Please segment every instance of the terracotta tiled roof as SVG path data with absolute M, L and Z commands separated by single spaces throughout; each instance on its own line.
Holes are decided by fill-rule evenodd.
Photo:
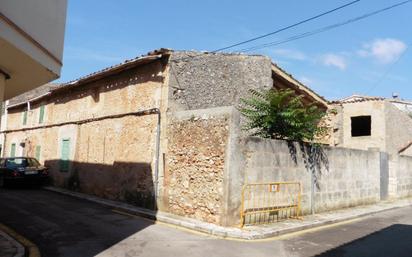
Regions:
M 272 62 L 272 71 L 275 69 L 273 68 L 277 69 L 286 76 L 297 85 L 298 85 L 298 89 L 302 91 L 306 94 L 311 95 L 312 98 L 315 98 L 315 100 L 321 103 L 325 106 L 327 107 L 327 106 L 329 102 L 322 96 L 321 96 L 314 91 L 310 88 L 305 85 L 297 79 L 290 74 L 288 73 L 278 65 Z
M 131 59 L 126 60 L 119 64 L 114 65 L 95 72 L 89 74 L 72 81 L 63 84 L 58 88 L 56 88 L 52 91 L 57 91 L 78 86 L 78 85 L 98 79 L 111 73 L 126 69 L 128 67 L 145 64 L 150 62 L 161 58 L 162 54 L 166 54 L 172 52 L 172 50 L 164 48 L 163 48 L 149 52 L 147 55 L 144 55 Z

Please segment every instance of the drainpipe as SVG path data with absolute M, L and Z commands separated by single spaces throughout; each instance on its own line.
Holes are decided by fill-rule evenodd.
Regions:
M 154 183 L 154 191 L 155 203 L 157 207 L 158 193 L 159 174 L 159 170 L 160 150 L 160 139 L 161 117 L 160 108 L 155 108 L 157 116 L 158 116 L 157 123 L 156 145 L 156 160 L 155 164 Z
M 10 77 L 0 69 L 0 107 L 1 107 L 0 109 L 5 108 L 6 108 L 4 105 L 4 107 L 1 105 L 5 104 L 4 99 L 4 94 L 6 83 L 6 79 L 7 79 Z M 4 132 L 4 139 L 2 149 L 1 156 L 4 157 L 5 143 L 6 139 L 6 135 Z M 0 111 L 0 128 L 2 127 L 1 124 L 2 116 L 3 114 L 1 110 Z

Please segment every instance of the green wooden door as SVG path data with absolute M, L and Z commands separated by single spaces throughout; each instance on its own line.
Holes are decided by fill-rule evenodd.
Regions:
M 41 146 L 39 145 L 37 145 L 35 151 L 35 158 L 38 160 L 40 160 Z
M 16 149 L 16 144 L 15 143 L 11 144 L 10 158 L 11 157 L 15 157 Z
M 61 149 L 60 171 L 68 171 L 69 169 L 69 164 L 70 146 L 70 139 L 64 139 L 62 140 Z

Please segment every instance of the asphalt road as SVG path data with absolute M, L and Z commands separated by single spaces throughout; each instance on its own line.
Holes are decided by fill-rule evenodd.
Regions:
M 236 240 L 223 240 L 160 224 L 154 224 L 148 220 L 133 216 L 119 213 L 97 204 L 38 189 L 0 189 L 0 222 L 12 228 L 36 244 L 39 248 L 43 257 L 69 257 L 114 256 L 118 257 L 129 256 L 177 256 L 181 257 L 188 256 L 192 257 L 203 256 L 211 257 L 216 256 L 246 256 L 250 257 L 269 256 L 337 256 L 388 257 L 392 256 L 401 257 L 412 256 L 412 207 L 405 208 L 389 211 L 349 223 L 324 229 L 295 234 L 289 236 L 255 242 L 248 242 Z

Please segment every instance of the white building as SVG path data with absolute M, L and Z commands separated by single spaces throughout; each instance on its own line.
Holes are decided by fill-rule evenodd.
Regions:
M 0 0 L 0 101 L 9 99 L 15 96 L 51 81 L 59 77 L 62 64 L 63 49 L 66 17 L 67 0 Z

